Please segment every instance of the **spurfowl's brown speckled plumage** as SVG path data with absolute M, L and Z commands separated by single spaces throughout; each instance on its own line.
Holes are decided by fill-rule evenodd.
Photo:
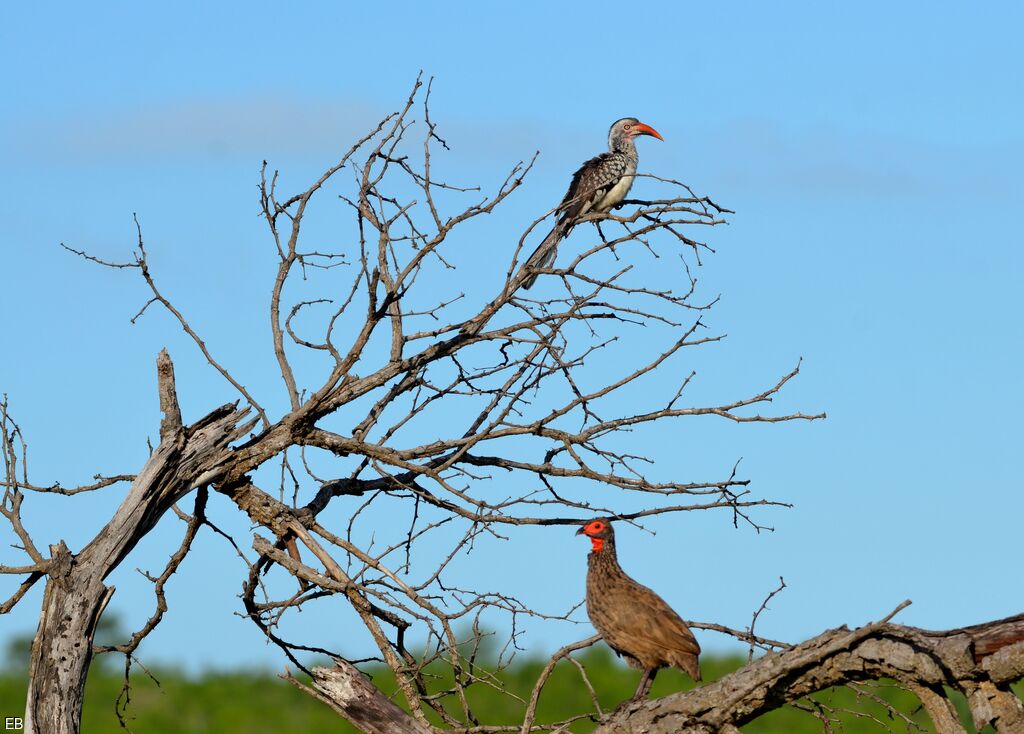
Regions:
M 697 681 L 702 680 L 698 660 L 700 648 L 688 626 L 659 595 L 627 576 L 618 563 L 612 526 L 608 519 L 595 519 L 576 532 L 591 537 L 593 547 L 588 559 L 588 570 L 586 584 L 586 601 L 588 614 L 594 626 L 608 644 L 632 666 L 646 671 L 634 698 L 646 695 L 651 680 L 658 669 L 667 666 L 677 667 Z

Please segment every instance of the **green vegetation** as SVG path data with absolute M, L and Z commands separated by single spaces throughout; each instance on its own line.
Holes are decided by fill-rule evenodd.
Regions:
M 211 673 L 192 678 L 171 670 L 154 669 L 159 686 L 142 672 L 133 676 L 130 702 L 126 714 L 128 728 L 136 734 L 278 732 L 337 733 L 355 731 L 338 718 L 330 709 L 268 673 Z M 833 731 L 849 734 L 871 734 L 888 731 L 909 731 L 905 721 L 891 718 L 885 707 L 866 696 L 843 689 L 820 693 L 808 707 L 820 706 L 843 723 Z M 88 681 L 82 731 L 87 734 L 122 731 L 114 709 L 123 681 L 109 662 L 94 669 Z M 580 655 L 604 708 L 609 709 L 632 694 L 639 674 L 622 666 L 604 647 Z M 590 698 L 574 666 L 564 661 L 555 671 L 541 700 L 538 722 L 553 721 L 588 708 Z M 813 715 L 788 707 L 743 727 L 749 734 L 807 734 L 828 731 Z M 522 706 L 484 686 L 473 686 L 468 694 L 482 721 L 489 723 L 514 723 L 520 720 Z M 0 716 L 22 716 L 26 689 L 24 672 L 0 673 Z M 876 685 L 864 690 L 890 703 L 930 733 L 932 729 L 913 696 L 892 686 Z M 513 691 L 525 698 L 545 661 L 521 660 L 497 676 Z M 659 674 L 651 696 L 660 697 L 692 686 L 681 673 L 668 669 Z M 701 660 L 707 679 L 713 680 L 743 665 L 744 658 L 707 656 Z M 377 669 L 374 682 L 387 691 L 394 690 L 391 677 Z M 594 722 L 580 721 L 571 728 L 575 733 L 592 731 Z M 856 713 L 837 713 L 834 709 L 850 709 Z M 968 718 L 964 718 L 969 731 L 973 731 Z

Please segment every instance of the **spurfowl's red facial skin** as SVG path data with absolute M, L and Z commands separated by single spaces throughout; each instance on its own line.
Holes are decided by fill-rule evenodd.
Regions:
M 600 552 L 605 542 L 611 535 L 611 524 L 604 520 L 598 519 L 590 522 L 577 531 L 577 535 L 583 534 L 589 536 L 592 542 L 592 552 Z

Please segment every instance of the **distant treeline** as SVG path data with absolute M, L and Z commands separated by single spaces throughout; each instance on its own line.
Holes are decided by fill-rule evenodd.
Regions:
M 320 703 L 267 672 L 214 672 L 191 677 L 172 670 L 152 669 L 152 679 L 136 667 L 126 711 L 122 714 L 130 731 L 140 734 L 225 734 L 289 732 L 336 734 L 355 731 Z M 856 734 L 891 732 L 934 731 L 914 696 L 890 685 L 870 684 L 857 692 L 846 689 L 829 690 L 801 703 L 804 710 L 788 707 L 743 727 L 744 732 L 770 734 L 815 734 L 832 731 Z M 116 673 L 110 660 L 96 667 L 88 680 L 82 729 L 85 734 L 100 734 L 123 731 L 114 710 L 124 678 Z M 603 707 L 608 711 L 632 694 L 640 674 L 623 666 L 605 647 L 580 655 Z M 538 723 L 559 720 L 588 709 L 591 700 L 574 667 L 563 662 L 552 677 L 540 702 Z M 470 687 L 469 697 L 482 724 L 510 724 L 521 721 L 522 705 L 484 685 Z M 9 670 L 0 675 L 0 717 L 23 715 L 26 689 L 25 672 Z M 525 699 L 545 661 L 521 659 L 496 675 L 509 689 Z M 717 657 L 709 655 L 700 660 L 706 680 L 713 680 L 743 665 L 743 657 Z M 661 697 L 693 685 L 673 669 L 660 672 L 650 696 Z M 371 670 L 378 687 L 393 692 L 393 678 L 381 669 Z M 571 727 L 573 732 L 590 732 L 596 724 L 582 720 Z M 974 732 L 965 708 L 960 709 L 968 732 Z M 827 727 L 819 716 L 842 722 Z M 890 703 L 898 714 L 887 709 L 883 702 Z

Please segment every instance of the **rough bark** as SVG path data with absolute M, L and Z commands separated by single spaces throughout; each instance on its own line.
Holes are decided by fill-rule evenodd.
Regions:
M 432 730 L 416 720 L 387 697 L 359 670 L 345 661 L 337 660 L 333 668 L 313 668 L 313 687 L 305 686 L 292 676 L 285 676 L 285 679 L 329 706 L 366 734 L 432 734 Z
M 960 734 L 964 730 L 946 699 L 944 687 L 962 691 L 967 696 L 976 728 L 991 724 L 999 734 L 1019 734 L 1024 731 L 1024 707 L 1008 686 L 1024 676 L 1024 614 L 982 625 L 943 632 L 928 631 L 879 621 L 851 631 L 844 627 L 831 630 L 793 648 L 768 655 L 726 677 L 691 691 L 633 705 L 612 714 L 598 730 L 601 734 L 624 733 L 666 734 L 672 732 L 707 734 L 725 733 L 785 704 L 830 687 L 858 681 L 891 678 L 916 691 L 940 734 Z
M 173 367 L 166 351 L 161 351 L 157 364 L 161 408 L 165 415 L 160 431 L 161 439 L 112 519 L 78 555 L 72 554 L 63 542 L 52 546 L 40 621 L 32 646 L 24 730 L 30 734 L 78 734 L 85 681 L 92 656 L 93 640 L 99 616 L 116 589 L 102 582 L 178 499 L 188 492 L 215 479 L 229 453 L 228 444 L 248 432 L 251 423 L 239 425 L 248 411 L 228 404 L 213 411 L 192 426 L 183 427 L 175 392 Z
M 98 620 L 115 589 L 103 585 L 97 578 L 97 570 L 86 567 L 83 573 L 76 573 L 75 560 L 63 541 L 50 547 L 52 563 L 44 595 L 42 611 L 38 628 L 32 647 L 29 671 L 29 684 L 24 723 L 26 732 L 73 734 L 78 733 L 86 676 L 92 655 L 92 646 Z

